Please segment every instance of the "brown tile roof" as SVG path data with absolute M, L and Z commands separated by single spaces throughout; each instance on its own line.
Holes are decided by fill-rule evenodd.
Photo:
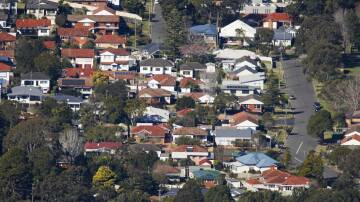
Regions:
M 204 83 L 203 82 L 199 80 L 195 80 L 191 78 L 186 77 L 186 78 L 181 79 L 179 85 L 181 88 L 185 88 L 189 87 L 190 84 L 195 84 L 199 85 Z
M 154 167 L 154 172 L 157 173 L 172 174 L 179 173 L 182 171 L 179 168 L 173 167 L 169 165 L 157 163 Z
M 185 152 L 189 151 L 189 148 L 192 148 L 192 152 L 207 152 L 209 151 L 205 148 L 197 145 L 181 145 L 171 148 L 170 149 L 171 152 Z
M 207 136 L 208 134 L 208 132 L 202 129 L 195 127 L 180 127 L 182 128 L 178 128 L 173 131 L 173 134 L 176 135 L 185 135 L 202 136 Z
M 95 51 L 92 49 L 79 49 L 67 48 L 63 48 L 61 51 L 61 55 L 62 57 L 77 58 L 93 58 L 95 55 Z
M 126 42 L 126 38 L 122 36 L 116 35 L 103 35 L 101 36 L 100 36 L 96 38 L 95 43 L 101 43 L 118 44 L 125 44 Z
M 341 141 L 341 144 L 343 144 L 349 141 L 354 140 L 358 142 L 360 142 L 360 136 L 356 134 L 348 137 L 344 137 Z
M 55 41 L 43 41 L 43 43 L 45 47 L 46 48 L 50 50 L 55 50 L 56 46 L 56 45 Z
M 146 89 L 142 89 L 139 93 L 139 97 L 148 97 L 144 95 L 147 95 L 151 97 L 170 97 L 172 95 L 171 92 L 168 91 L 163 89 L 159 89 L 145 88 Z
M 136 72 L 128 71 L 102 71 L 111 78 L 117 80 L 134 80 L 136 78 L 137 74 Z
M 145 125 L 143 126 L 136 126 L 131 128 L 131 133 L 134 134 L 146 133 L 149 137 L 165 137 L 166 133 L 170 132 L 169 131 L 168 129 L 159 125 L 147 126 L 149 125 Z
M 94 71 L 92 68 L 66 68 L 65 70 L 64 68 L 65 76 L 68 77 L 91 77 Z
M 120 17 L 118 16 L 100 15 L 68 15 L 67 19 L 71 22 L 76 22 L 80 21 L 84 19 L 89 19 L 96 22 L 111 23 L 118 23 L 120 21 Z
M 11 66 L 7 65 L 3 63 L 0 63 L 0 72 L 10 72 L 12 70 Z
M 292 21 L 292 17 L 287 13 L 271 13 L 266 16 L 266 17 L 263 21 L 281 22 L 285 22 Z
M 200 98 L 206 94 L 203 92 L 190 92 L 192 93 L 188 93 L 183 96 L 190 97 L 194 100 L 197 101 L 199 101 Z
M 307 178 L 300 176 L 296 176 L 292 175 L 289 173 L 285 172 L 272 168 L 263 172 L 260 178 L 250 179 L 246 182 L 249 184 L 271 184 L 290 185 L 295 186 L 295 185 L 299 186 L 304 185 L 302 186 L 309 185 L 311 181 Z
M 118 49 L 108 48 L 110 49 L 105 49 L 99 52 L 101 53 L 108 52 L 112 53 L 116 55 L 123 56 L 127 56 L 131 54 L 126 50 L 124 49 Z
M 183 117 L 187 115 L 189 113 L 193 111 L 194 111 L 194 109 L 188 108 L 184 108 L 184 109 L 177 111 L 176 114 L 178 117 Z
M 12 42 L 16 41 L 16 36 L 10 34 L 5 32 L 0 32 L 0 42 Z
M 247 120 L 253 123 L 258 124 L 258 119 L 256 115 L 253 115 L 247 112 L 243 111 L 244 112 L 240 112 L 236 114 L 231 117 L 230 122 L 234 125 L 236 125 L 243 122 Z
M 48 19 L 17 19 L 16 22 L 16 27 L 19 28 L 34 28 L 43 27 L 47 27 L 51 26 L 51 21 Z
M 10 58 L 14 58 L 15 52 L 14 54 L 14 50 L 0 50 L 0 56 L 2 56 Z
M 155 75 L 152 77 L 150 78 L 155 80 L 162 86 L 175 86 L 176 84 L 176 78 L 172 76 L 165 74 L 157 74 L 159 75 Z
M 95 14 L 104 10 L 109 12 L 115 15 L 116 11 L 111 8 L 107 6 L 100 6 L 95 10 L 91 12 L 94 14 Z
M 89 29 L 87 28 L 58 28 L 57 31 L 58 35 L 62 37 L 88 37 L 89 35 Z

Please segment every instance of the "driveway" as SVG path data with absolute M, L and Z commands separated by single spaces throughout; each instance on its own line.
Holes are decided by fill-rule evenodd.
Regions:
M 154 7 L 154 16 L 152 19 L 152 31 L 151 35 L 152 43 L 162 44 L 166 38 L 166 23 L 164 19 L 162 14 L 162 10 L 159 4 L 155 4 Z
M 297 98 L 295 100 L 291 100 L 291 104 L 294 109 L 295 114 L 294 117 L 295 118 L 294 127 L 292 133 L 288 138 L 285 145 L 289 147 L 292 157 L 292 161 L 294 165 L 298 165 L 302 163 L 306 157 L 309 151 L 315 149 L 318 139 L 311 136 L 307 134 L 307 124 L 310 117 L 314 112 L 313 108 L 313 104 L 316 100 L 314 90 L 311 82 L 307 81 L 306 76 L 302 72 L 303 67 L 300 61 L 295 59 L 283 61 L 283 65 L 285 73 L 286 88 L 285 91 L 290 94 L 295 96 Z

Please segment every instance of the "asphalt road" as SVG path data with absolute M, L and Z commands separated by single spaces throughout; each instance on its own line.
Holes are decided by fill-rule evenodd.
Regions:
M 152 19 L 152 31 L 151 35 L 152 43 L 157 43 L 162 44 L 164 41 L 166 37 L 166 23 L 164 19 L 162 14 L 162 10 L 159 4 L 155 4 L 154 9 L 154 16 Z
M 296 99 L 291 101 L 292 108 L 295 108 L 295 120 L 294 127 L 292 132 L 293 134 L 288 137 L 286 144 L 287 147 L 289 147 L 292 157 L 292 162 L 294 165 L 298 165 L 302 163 L 306 157 L 309 151 L 315 149 L 318 139 L 311 136 L 307 134 L 307 123 L 310 117 L 314 112 L 313 108 L 313 104 L 316 100 L 314 90 L 311 82 L 307 81 L 306 76 L 302 72 L 302 65 L 300 61 L 295 59 L 283 61 L 283 65 L 285 74 L 286 87 L 285 91 L 291 95 L 295 95 Z

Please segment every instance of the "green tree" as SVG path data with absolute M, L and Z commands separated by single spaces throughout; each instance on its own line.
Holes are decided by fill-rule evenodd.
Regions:
M 34 181 L 39 181 L 43 180 L 45 176 L 49 174 L 54 167 L 56 162 L 55 161 L 55 157 L 53 153 L 49 148 L 45 147 L 41 147 L 36 149 L 30 153 L 28 157 L 31 168 L 32 174 Z
M 339 168 L 343 171 L 349 174 L 354 178 L 358 178 L 360 175 L 360 165 L 359 167 L 360 159 L 358 155 L 358 154 L 360 150 L 358 149 L 356 149 L 352 151 L 347 155 L 346 154 L 345 159 L 339 166 Z
M 121 140 L 121 136 L 120 138 L 118 134 L 124 132 L 124 128 L 116 126 L 114 127 L 109 127 L 101 125 L 95 125 L 87 130 L 85 134 L 85 137 L 86 141 L 95 142 L 117 141 Z
M 177 100 L 175 104 L 176 104 L 175 108 L 177 109 L 175 110 L 180 110 L 186 108 L 195 108 L 195 101 L 190 97 L 185 96 L 183 97 L 182 97 L 178 99 Z
M 201 192 L 201 188 L 199 184 L 199 183 L 194 180 L 189 180 L 178 192 L 174 200 L 174 202 L 185 202 L 183 201 L 192 202 L 202 202 L 204 201 L 204 197 Z
M 219 112 L 224 112 L 224 111 L 226 108 L 231 106 L 236 101 L 236 97 L 225 93 L 221 93 L 215 97 L 214 101 L 214 105 L 215 109 Z
M 325 131 L 333 129 L 332 128 L 332 122 L 331 115 L 328 111 L 324 110 L 320 110 L 320 111 L 311 116 L 308 123 L 307 128 L 307 132 L 311 135 L 315 135 L 321 137 Z
M 177 138 L 175 142 L 178 145 L 200 145 L 200 140 L 198 139 L 194 139 L 190 137 L 184 136 L 180 136 L 182 137 Z
M 115 186 L 116 173 L 115 173 L 107 166 L 101 166 L 93 177 L 92 182 L 95 187 L 99 189 L 109 188 L 113 188 L 114 184 Z
M 19 201 L 23 200 L 30 195 L 31 191 L 31 175 L 25 152 L 19 149 L 14 148 L 9 150 L 3 155 L 0 158 L 0 187 L 1 185 L 0 194 L 0 201 Z
M 127 100 L 125 108 L 125 111 L 130 119 L 132 125 L 135 125 L 136 119 L 142 116 L 143 116 L 144 113 L 146 109 L 146 104 L 145 100 L 137 98 L 133 99 L 131 99 Z
M 341 146 L 337 146 L 339 147 L 334 148 L 328 156 L 327 156 L 331 164 L 339 166 L 344 165 L 345 161 L 346 161 L 346 157 L 350 154 L 351 151 L 352 150 L 347 147 Z
M 287 200 L 283 197 L 282 197 L 280 193 L 271 191 L 259 191 L 257 192 L 247 192 L 241 196 L 238 202 L 262 202 L 266 201 L 279 202 L 284 202 Z
M 134 190 L 127 192 L 123 192 L 118 195 L 115 199 L 111 200 L 111 202 L 143 202 L 147 202 L 151 201 L 148 199 L 149 197 L 148 195 L 139 190 Z
M 33 72 L 38 71 L 38 70 L 35 65 L 34 60 L 36 58 L 43 52 L 46 50 L 41 40 L 37 40 L 21 38 L 16 42 L 15 52 L 16 64 L 17 62 L 16 72 L 21 73 L 25 73 L 33 71 Z
M 208 190 L 208 191 L 205 195 L 205 202 L 219 202 L 217 201 L 226 202 L 232 202 L 234 201 L 231 195 L 230 189 L 225 185 L 218 185 Z
M 184 21 L 178 10 L 174 8 L 175 9 L 172 9 L 168 16 L 170 16 L 169 17 L 166 22 L 167 28 L 167 37 L 165 43 L 166 48 L 168 51 L 170 56 L 175 57 L 173 58 L 180 56 L 180 52 L 179 47 L 185 43 L 186 41 L 186 33 Z
M 56 25 L 58 25 L 60 27 L 64 27 L 66 23 L 66 15 L 62 14 L 60 14 L 56 16 L 55 21 Z
M 44 52 L 35 58 L 34 59 L 34 64 L 37 71 L 43 72 L 50 76 L 51 80 L 56 81 L 61 74 L 61 63 L 59 58 L 55 55 L 49 52 Z
M 298 173 L 298 174 L 302 176 L 311 177 L 315 178 L 319 180 L 322 180 L 323 172 L 324 168 L 323 163 L 321 156 L 318 155 L 314 152 L 316 151 L 310 151 L 303 163 L 300 167 Z

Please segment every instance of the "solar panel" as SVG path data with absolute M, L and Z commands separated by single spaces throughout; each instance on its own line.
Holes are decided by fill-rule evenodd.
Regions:
M 62 80 L 62 85 L 67 86 L 65 85 L 74 86 L 80 86 L 85 85 L 85 80 L 80 79 L 76 80 L 72 80 L 74 79 L 70 80 Z

